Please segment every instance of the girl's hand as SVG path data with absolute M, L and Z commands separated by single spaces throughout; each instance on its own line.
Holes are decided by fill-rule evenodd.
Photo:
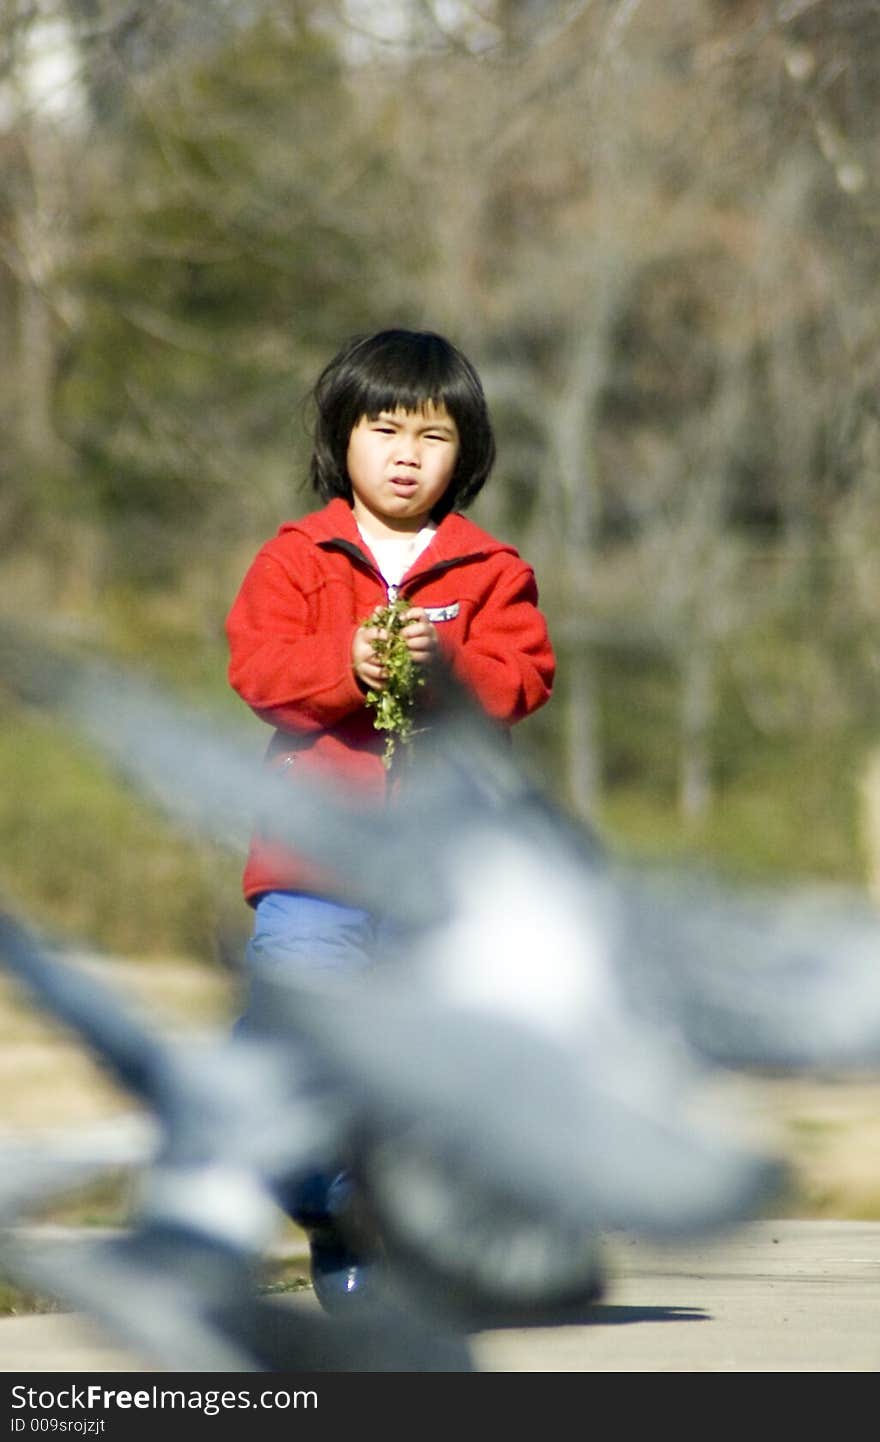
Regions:
M 373 643 L 384 634 L 376 627 L 357 627 L 352 642 L 352 665 L 355 675 L 362 687 L 368 690 L 381 691 L 387 684 L 387 672 L 384 666 L 377 658 L 373 649 Z
M 413 661 L 422 666 L 429 666 L 437 659 L 439 652 L 439 644 L 437 630 L 421 607 L 414 607 L 408 612 L 401 632 Z

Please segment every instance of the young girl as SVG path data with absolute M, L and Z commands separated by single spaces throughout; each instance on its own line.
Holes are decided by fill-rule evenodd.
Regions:
M 274 728 L 266 759 L 280 774 L 294 766 L 343 781 L 366 796 L 384 796 L 395 783 L 395 765 L 384 765 L 385 741 L 366 698 L 385 689 L 389 676 L 374 647 L 382 634 L 370 621 L 377 609 L 400 597 L 409 604 L 402 633 L 411 658 L 420 669 L 443 662 L 497 723 L 507 727 L 544 705 L 551 693 L 555 662 L 531 569 L 511 546 L 494 538 L 460 514 L 485 485 L 495 458 L 495 444 L 482 386 L 473 365 L 450 342 L 435 333 L 388 330 L 349 343 L 324 369 L 314 389 L 317 422 L 309 477 L 324 507 L 285 525 L 257 553 L 227 619 L 231 684 L 255 713 Z M 244 872 L 244 895 L 256 911 L 249 956 L 252 965 L 337 969 L 367 966 L 381 944 L 382 920 L 345 903 L 331 876 L 320 874 L 277 845 L 254 836 Z M 312 1272 L 319 1298 L 326 1307 L 363 1289 L 366 1270 L 335 1231 L 332 1202 L 347 1190 L 344 1180 L 313 1186 L 311 1198 L 295 1209 L 312 1234 Z

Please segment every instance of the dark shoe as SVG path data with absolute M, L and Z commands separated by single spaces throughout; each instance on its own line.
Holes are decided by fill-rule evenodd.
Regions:
M 377 1290 L 376 1262 L 354 1251 L 340 1232 L 328 1227 L 310 1234 L 311 1266 L 311 1278 L 316 1297 L 324 1311 L 330 1314 L 345 1314 L 375 1302 Z
M 300 1181 L 293 1195 L 287 1199 L 286 1211 L 307 1234 L 311 1253 L 311 1277 L 316 1297 L 327 1313 L 342 1313 L 375 1301 L 378 1288 L 376 1260 L 357 1236 L 353 1215 L 353 1189 L 350 1173 L 341 1171 L 332 1176 L 316 1174 Z

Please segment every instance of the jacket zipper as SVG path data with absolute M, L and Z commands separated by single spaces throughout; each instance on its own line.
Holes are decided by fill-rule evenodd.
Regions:
M 388 603 L 392 604 L 415 583 L 435 574 L 441 574 L 465 561 L 481 557 L 486 552 L 474 552 L 437 563 L 420 571 L 398 584 L 388 584 L 381 573 L 366 554 L 355 544 L 342 537 L 319 541 L 317 546 L 326 550 L 339 550 L 346 554 L 362 568 L 379 581 L 386 591 Z M 390 799 L 391 791 L 392 769 L 386 775 L 386 801 Z

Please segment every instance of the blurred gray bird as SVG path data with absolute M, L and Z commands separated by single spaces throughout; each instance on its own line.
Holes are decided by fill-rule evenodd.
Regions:
M 647 1236 L 689 1236 L 735 1224 L 765 1206 L 784 1184 L 784 1167 L 741 1139 L 739 1105 L 707 1084 L 709 1070 L 769 1064 L 801 1068 L 875 1064 L 880 1053 L 880 971 L 873 963 L 880 927 L 869 907 L 804 918 L 785 903 L 700 886 L 684 876 L 663 885 L 610 862 L 592 836 L 534 788 L 483 720 L 452 690 L 447 715 L 419 738 L 420 762 L 393 813 L 359 805 L 329 786 L 278 787 L 239 743 L 139 680 L 29 644 L 6 626 L 0 632 L 0 664 L 21 694 L 56 707 L 136 784 L 182 822 L 215 839 L 241 843 L 255 811 L 262 828 L 342 879 L 352 899 L 392 917 L 400 928 L 398 945 L 372 972 L 330 985 L 257 975 L 251 1011 L 256 1047 L 318 1063 L 334 1081 L 337 1131 L 355 1155 L 363 1196 L 388 1250 L 392 1284 L 417 1308 L 540 1307 L 566 1301 L 575 1276 L 582 1292 L 596 1266 L 596 1237 L 621 1227 Z M 166 1081 L 172 1092 L 184 1082 L 170 1064 Z M 265 1185 L 266 1159 L 250 1158 Z
M 16 919 L 0 914 L 0 958 L 36 1001 L 88 1042 L 94 1056 L 150 1111 L 156 1135 L 130 1125 L 95 1128 L 51 1152 L 16 1142 L 0 1150 L 0 1263 L 7 1273 L 32 1290 L 59 1297 L 93 1315 L 125 1343 L 165 1368 L 194 1372 L 283 1370 L 471 1371 L 467 1345 L 389 1307 L 342 1325 L 285 1308 L 259 1292 L 259 1273 L 267 1248 L 283 1220 L 274 1197 L 278 1183 L 326 1163 L 349 1119 L 343 1099 L 317 1095 L 305 1084 L 300 1053 L 285 1042 L 237 1035 L 213 1039 L 166 1040 L 151 1031 L 105 984 L 54 952 Z M 47 1242 L 32 1233 L 22 1238 L 15 1226 L 28 1207 L 105 1169 L 124 1165 L 143 1168 L 141 1196 L 128 1233 L 118 1238 Z

